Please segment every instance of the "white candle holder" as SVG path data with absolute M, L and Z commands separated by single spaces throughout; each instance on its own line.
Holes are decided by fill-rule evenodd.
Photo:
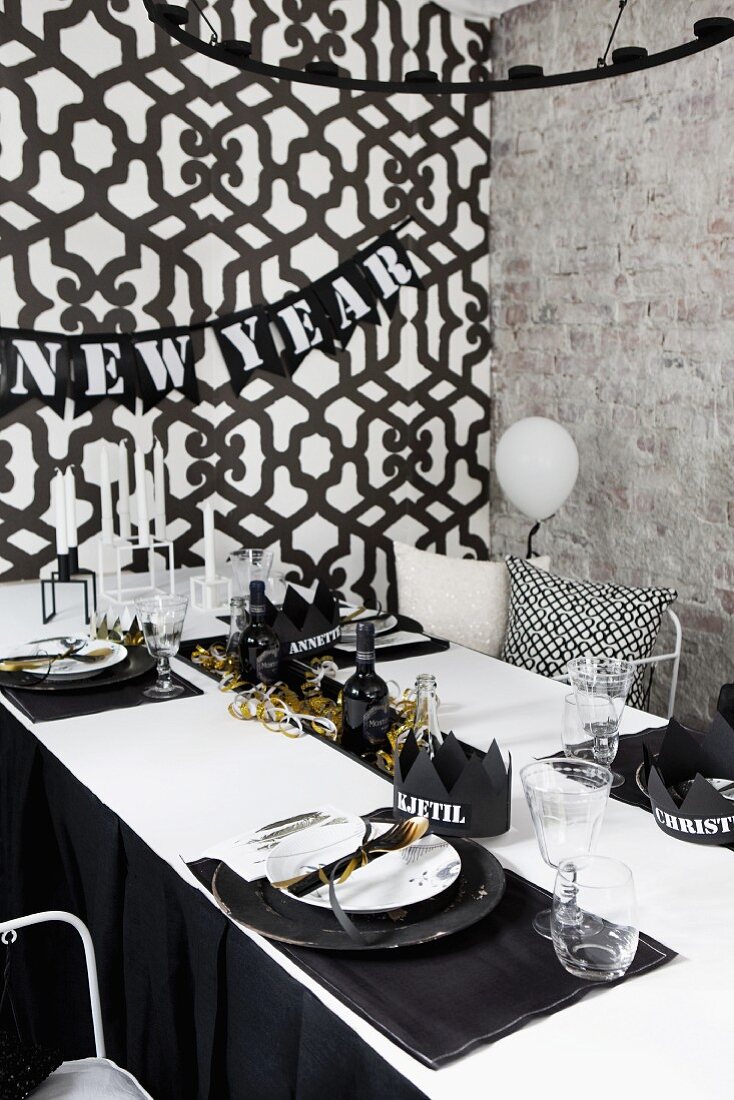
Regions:
M 173 542 L 169 540 L 160 540 L 151 536 L 147 544 L 142 544 L 137 540 L 115 537 L 112 541 L 98 540 L 98 561 L 99 595 L 115 603 L 126 603 L 131 597 L 145 595 L 166 594 L 166 588 L 157 585 L 156 568 L 156 552 L 160 553 L 167 558 L 169 581 L 168 587 L 170 594 L 174 595 L 175 568 L 174 563 Z M 123 570 L 129 562 L 122 559 L 128 557 L 132 558 L 143 551 L 148 553 L 147 583 L 124 587 L 122 582 Z M 112 549 L 115 555 L 115 567 L 116 587 L 106 588 L 104 567 L 105 559 L 105 551 Z M 146 578 L 146 574 L 139 574 L 140 578 Z
M 232 580 L 229 578 L 217 576 L 211 581 L 206 580 L 204 575 L 190 577 L 190 604 L 197 610 L 218 613 L 229 612 L 232 593 Z

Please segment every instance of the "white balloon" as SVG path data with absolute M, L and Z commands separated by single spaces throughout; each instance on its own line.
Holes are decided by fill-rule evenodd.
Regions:
M 579 457 L 576 445 L 571 435 L 561 424 L 544 417 L 528 417 L 513 424 L 504 432 L 497 445 L 495 463 L 497 478 L 506 497 L 521 512 L 534 521 L 546 520 L 559 509 L 573 490 L 579 470 Z

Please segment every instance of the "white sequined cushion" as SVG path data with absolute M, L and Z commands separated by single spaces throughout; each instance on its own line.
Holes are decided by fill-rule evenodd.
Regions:
M 439 554 L 416 549 L 400 542 L 394 542 L 399 608 L 400 613 L 416 619 L 428 633 L 495 657 L 499 656 L 504 641 L 507 624 L 510 586 L 507 563 L 453 558 Z M 533 559 L 533 566 L 547 570 L 551 564 L 548 556 Z

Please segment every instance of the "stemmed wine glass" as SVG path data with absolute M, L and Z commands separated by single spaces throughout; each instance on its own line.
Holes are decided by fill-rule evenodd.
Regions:
M 563 758 L 551 758 L 530 763 L 521 770 L 521 779 L 542 857 L 548 865 L 557 869 L 562 860 L 593 852 L 608 799 L 611 782 L 611 771 L 595 762 Z M 551 939 L 551 908 L 537 914 L 533 921 L 534 930 L 546 938 Z
M 619 725 L 636 669 L 632 662 L 619 658 L 584 656 L 572 659 L 568 665 L 568 673 L 576 699 L 579 723 L 592 743 L 594 760 L 610 769 L 616 757 L 619 743 Z M 612 788 L 620 787 L 625 779 L 618 772 L 612 772 Z
M 183 686 L 173 683 L 169 660 L 178 652 L 188 600 L 185 596 L 159 595 L 137 600 L 136 605 L 136 613 L 142 629 L 148 651 L 157 661 L 157 678 L 156 683 L 142 692 L 146 697 L 159 700 L 171 699 L 181 694 L 184 690 Z

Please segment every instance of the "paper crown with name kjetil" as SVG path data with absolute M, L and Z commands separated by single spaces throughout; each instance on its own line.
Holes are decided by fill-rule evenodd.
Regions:
M 496 741 L 492 742 L 486 754 L 464 749 L 453 733 L 448 734 L 432 759 L 428 753 L 419 749 L 414 735 L 411 730 L 396 760 L 394 772 L 394 810 L 400 817 L 425 816 L 429 818 L 432 832 L 441 835 L 484 837 L 499 835 L 510 828 L 511 756 L 506 766 Z

